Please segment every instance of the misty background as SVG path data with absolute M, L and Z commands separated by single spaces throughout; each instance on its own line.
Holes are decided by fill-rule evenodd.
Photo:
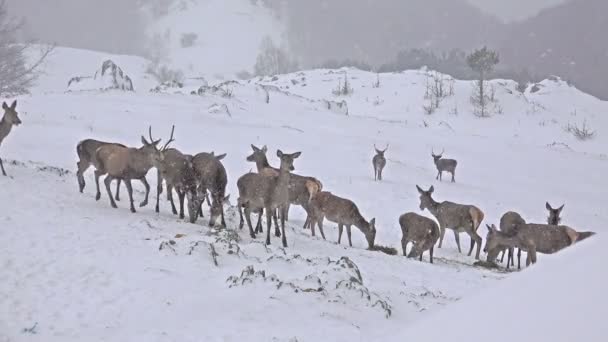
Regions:
M 427 65 L 460 78 L 474 77 L 464 63 L 464 56 L 473 49 L 485 45 L 500 52 L 500 61 L 494 76 L 512 78 L 521 82 L 534 81 L 553 75 L 562 77 L 582 90 L 604 99 L 608 99 L 608 41 L 604 36 L 608 28 L 608 1 L 601 0 L 310 0 L 242 0 L 271 10 L 284 26 L 284 40 L 290 54 L 302 68 L 351 65 L 372 70 L 391 71 Z M 56 0 L 52 1 L 30 0 L 7 0 L 11 14 L 26 19 L 20 38 L 52 42 L 62 46 L 90 49 L 122 54 L 132 54 L 149 57 L 151 53 L 149 27 L 173 5 L 194 0 Z

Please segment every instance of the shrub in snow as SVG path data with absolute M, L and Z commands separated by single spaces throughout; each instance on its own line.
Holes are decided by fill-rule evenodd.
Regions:
M 568 123 L 564 130 L 569 133 L 570 133 L 579 140 L 584 141 L 593 139 L 595 135 L 595 131 L 591 130 L 587 125 L 587 123 L 585 119 L 580 127 L 578 124 L 572 124 Z
M 122 69 L 111 60 L 107 60 L 103 62 L 101 68 L 92 77 L 86 76 L 73 77 L 68 83 L 68 90 L 111 90 L 134 91 L 133 83 L 130 77 L 124 73 Z
M 172 82 L 174 81 L 179 82 L 183 82 L 184 78 L 183 73 L 179 70 L 170 69 L 167 65 L 161 65 L 157 63 L 151 63 L 147 68 L 146 72 L 154 77 L 160 83 Z
M 168 92 L 172 89 L 176 89 L 175 93 L 176 92 L 179 92 L 179 89 L 182 89 L 184 85 L 180 82 L 176 81 L 169 81 L 161 84 L 150 90 L 150 92 L 157 93 L 163 93 Z
M 344 100 L 340 102 L 333 101 L 327 100 L 322 100 L 325 108 L 335 113 L 340 114 L 347 115 L 349 114 L 347 102 Z

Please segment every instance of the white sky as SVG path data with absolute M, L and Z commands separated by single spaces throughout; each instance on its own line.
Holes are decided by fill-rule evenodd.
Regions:
M 510 21 L 522 19 L 533 15 L 539 12 L 541 9 L 559 4 L 564 2 L 567 0 L 467 0 L 467 1 L 492 14 L 506 21 Z

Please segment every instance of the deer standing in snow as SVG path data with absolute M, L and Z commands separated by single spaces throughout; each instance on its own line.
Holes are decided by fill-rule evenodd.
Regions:
M 83 175 L 90 166 L 95 165 L 95 153 L 98 148 L 104 145 L 117 145 L 123 147 L 127 147 L 121 144 L 107 142 L 91 139 L 86 139 L 79 142 L 76 149 L 79 160 L 77 163 L 77 170 L 76 175 L 78 180 L 79 186 L 79 191 L 82 193 L 84 190 L 86 183 Z M 119 193 L 121 181 L 119 178 L 117 182 L 115 198 L 117 202 L 121 199 Z
M 446 159 L 442 158 L 444 151 L 437 155 L 434 154 L 434 151 L 432 151 L 432 156 L 436 167 L 438 172 L 436 179 L 442 181 L 442 175 L 443 171 L 451 173 L 452 177 L 451 181 L 455 183 L 455 172 L 457 165 L 457 161 L 453 159 Z
M 430 263 L 433 263 L 433 256 L 434 246 L 440 235 L 440 231 L 439 227 L 435 221 L 423 216 L 411 212 L 400 215 L 399 222 L 402 232 L 402 238 L 401 242 L 404 256 L 408 256 L 410 258 L 419 257 L 420 262 L 422 259 L 423 253 L 428 250 L 430 255 Z M 407 245 L 409 242 L 413 242 L 413 247 L 408 255 L 406 253 Z
M 383 170 L 386 165 L 386 159 L 384 155 L 388 148 L 388 143 L 384 150 L 379 150 L 374 143 L 374 147 L 376 154 L 373 158 L 372 161 L 373 166 L 374 170 L 374 178 L 377 182 L 382 180 L 382 174 Z
M 3 102 L 2 107 L 4 111 L 4 115 L 0 121 L 0 146 L 4 139 L 8 136 L 11 131 L 13 126 L 19 126 L 22 122 L 19 117 L 16 109 L 17 103 L 16 99 L 9 107 L 6 102 Z M 0 168 L 2 172 L 3 176 L 7 176 L 1 158 L 0 159 Z

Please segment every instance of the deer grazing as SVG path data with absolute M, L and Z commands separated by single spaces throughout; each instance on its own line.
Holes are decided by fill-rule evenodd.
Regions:
M 560 207 L 555 209 L 551 207 L 551 206 L 547 201 L 546 204 L 546 209 L 549 211 L 548 222 L 549 225 L 557 225 L 561 222 L 561 218 L 560 215 L 564 207 L 564 205 L 560 206 Z
M 437 220 L 439 222 L 440 232 L 439 248 L 441 248 L 446 228 L 453 229 L 455 238 L 460 253 L 461 251 L 459 237 L 459 232 L 466 232 L 471 238 L 471 243 L 468 255 L 470 256 L 474 247 L 475 243 L 477 243 L 476 257 L 474 258 L 479 259 L 480 254 L 482 239 L 477 233 L 478 228 L 484 217 L 484 213 L 478 208 L 472 205 L 464 205 L 446 201 L 440 203 L 435 201 L 432 197 L 434 190 L 432 185 L 428 191 L 422 190 L 419 186 L 415 186 L 420 194 L 420 210 L 428 209 Z
M 304 223 L 304 227 L 309 226 L 309 218 L 310 214 L 309 209 L 309 203 L 311 198 L 317 193 L 322 191 L 323 184 L 316 178 L 297 175 L 298 174 L 291 173 L 289 181 L 289 204 L 293 204 L 301 206 L 306 211 L 307 215 L 306 222 Z M 246 158 L 247 161 L 256 163 L 257 173 L 273 176 L 278 176 L 279 170 L 275 168 L 271 167 L 266 156 L 267 148 L 266 146 L 259 148 L 252 144 L 251 146 L 253 153 Z M 286 220 L 288 220 L 289 205 L 288 204 Z M 261 229 L 261 225 L 256 226 Z M 241 220 L 241 226 L 243 223 Z
M 422 261 L 423 253 L 428 250 L 430 255 L 430 263 L 433 263 L 433 252 L 435 244 L 439 238 L 440 232 L 439 227 L 435 221 L 423 216 L 411 212 L 403 214 L 399 218 L 399 222 L 402 232 L 402 237 L 401 242 L 404 256 L 411 258 L 419 257 L 419 260 Z M 406 253 L 407 245 L 409 242 L 413 242 L 413 247 L 408 256 Z
M 374 148 L 376 153 L 373 158 L 372 161 L 373 166 L 374 170 L 374 177 L 375 181 L 381 181 L 382 179 L 382 174 L 383 170 L 386 165 L 386 159 L 384 155 L 387 150 L 389 146 L 388 143 L 384 150 L 379 150 L 374 143 Z
M 436 179 L 442 181 L 442 175 L 443 171 L 451 173 L 452 178 L 451 181 L 455 183 L 455 172 L 457 165 L 457 161 L 453 159 L 445 159 L 441 156 L 443 156 L 444 150 L 439 154 L 435 155 L 433 150 L 432 152 L 432 156 L 436 167 L 438 172 Z
M 283 247 L 287 247 L 287 241 L 285 233 L 285 227 L 286 213 L 289 202 L 289 196 L 290 172 L 295 169 L 293 163 L 302 153 L 298 152 L 290 154 L 283 153 L 281 150 L 277 150 L 277 155 L 280 159 L 280 167 L 278 176 L 254 173 L 248 173 L 240 177 L 237 182 L 237 186 L 239 190 L 239 196 L 237 205 L 242 223 L 242 209 L 244 208 L 246 218 L 251 238 L 256 238 L 251 222 L 251 212 L 259 211 L 263 209 L 266 213 L 267 223 L 267 230 L 266 245 L 270 245 L 270 235 L 271 219 L 275 210 L 279 209 L 281 220 L 281 232 L 275 231 L 275 236 L 281 236 Z
M 99 184 L 99 177 L 107 174 L 104 180 L 105 187 L 110 199 L 110 203 L 113 208 L 117 207 L 110 188 L 111 180 L 119 179 L 124 181 L 128 191 L 131 212 L 136 213 L 133 201 L 131 179 L 139 179 L 144 185 L 146 190 L 145 199 L 141 202 L 140 207 L 146 206 L 148 202 L 150 187 L 145 177 L 149 170 L 153 167 L 158 166 L 163 159 L 163 150 L 159 150 L 157 147 L 161 139 L 153 140 L 150 126 L 149 131 L 150 141 L 149 143 L 143 135 L 141 139 L 143 146 L 139 148 L 129 148 L 116 145 L 105 145 L 101 146 L 96 150 L 94 159 L 95 165 L 95 177 L 97 189 L 96 200 L 99 200 L 101 196 Z M 170 141 L 162 148 L 166 150 Z
M 518 225 L 527 223 L 523 219 L 517 212 L 510 211 L 502 215 L 500 222 L 500 231 L 510 236 L 516 234 Z M 504 259 L 505 251 L 508 251 L 507 265 L 507 269 L 514 265 L 514 248 L 509 248 L 505 247 L 502 251 L 501 261 L 502 263 Z M 521 249 L 517 254 L 521 255 Z M 488 251 L 484 249 L 484 253 Z
M 375 218 L 372 218 L 369 222 L 363 218 L 359 211 L 358 207 L 350 200 L 336 196 L 326 190 L 318 193 L 312 198 L 310 203 L 312 217 L 311 215 L 310 225 L 313 237 L 315 234 L 315 223 L 318 225 L 321 235 L 325 240 L 325 235 L 323 229 L 323 222 L 325 218 L 332 222 L 337 223 L 339 231 L 338 244 L 340 244 L 344 226 L 346 226 L 347 235 L 349 244 L 352 248 L 351 231 L 351 226 L 355 226 L 364 234 L 368 244 L 369 249 L 373 249 L 376 235 Z
M 228 202 L 230 196 L 226 196 L 227 177 L 227 173 L 221 161 L 227 154 L 216 155 L 213 153 L 207 153 L 203 152 L 196 155 L 191 159 L 199 186 L 198 195 L 192 198 L 192 206 L 198 208 L 197 213 L 202 213 L 202 203 L 207 195 L 208 191 L 211 195 L 211 210 L 209 226 L 213 227 L 219 218 L 221 228 L 226 228 L 224 212 L 224 203 Z M 195 223 L 197 215 L 193 217 Z
M 0 146 L 4 139 L 9 135 L 11 131 L 13 126 L 19 126 L 22 122 L 19 117 L 16 109 L 17 103 L 16 99 L 9 107 L 6 102 L 3 102 L 2 107 L 4 111 L 4 115 L 0 121 Z M 2 172 L 3 176 L 7 176 L 3 164 L 1 157 L 0 160 L 0 168 Z
M 78 181 L 80 193 L 83 193 L 86 183 L 83 175 L 90 166 L 95 165 L 95 153 L 98 148 L 104 145 L 115 145 L 127 148 L 126 146 L 118 143 L 112 143 L 90 139 L 86 139 L 78 142 L 76 149 L 79 160 L 77 163 L 77 171 L 76 173 Z M 117 184 L 115 197 L 116 201 L 120 201 L 120 195 L 119 193 L 121 181 L 122 180 L 118 179 Z

